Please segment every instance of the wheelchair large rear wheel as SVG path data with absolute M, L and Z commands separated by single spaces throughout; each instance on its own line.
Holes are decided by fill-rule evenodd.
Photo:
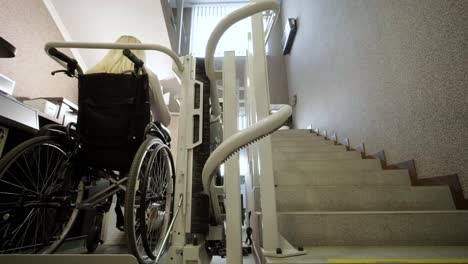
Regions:
M 162 247 L 163 239 L 167 231 L 172 218 L 173 202 L 174 170 L 173 160 L 169 147 L 158 138 L 150 137 L 143 142 L 138 151 L 135 157 L 130 170 L 125 199 L 125 229 L 127 236 L 127 241 L 130 253 L 136 257 L 141 264 L 154 262 L 157 253 Z
M 27 254 L 52 253 L 60 246 L 69 232 L 79 212 L 74 206 L 82 200 L 84 191 L 83 184 L 73 179 L 70 163 L 70 156 L 63 144 L 56 138 L 49 136 L 41 136 L 26 141 L 16 147 L 0 160 L 0 254 Z

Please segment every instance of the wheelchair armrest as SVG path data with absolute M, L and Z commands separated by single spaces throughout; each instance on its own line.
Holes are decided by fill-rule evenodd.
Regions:
M 164 136 L 167 143 L 168 145 L 171 141 L 171 137 L 169 129 L 167 128 L 162 124 L 158 122 L 158 125 L 160 129 L 163 134 L 163 136 Z
M 171 140 L 170 131 L 163 125 L 159 122 L 152 122 L 148 124 L 145 130 L 145 135 L 150 134 L 161 139 L 165 144 L 170 145 Z
M 48 124 L 43 126 L 37 131 L 35 136 L 67 136 L 66 127 L 63 127 L 65 126 L 54 124 Z

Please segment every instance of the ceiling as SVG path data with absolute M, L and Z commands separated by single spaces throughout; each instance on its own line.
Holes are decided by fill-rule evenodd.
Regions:
M 169 38 L 165 23 L 160 0 L 141 0 L 137 1 L 127 0 L 85 0 L 75 1 L 53 0 L 43 0 L 56 23 L 63 35 L 66 41 L 93 42 L 114 42 L 120 35 L 131 35 L 136 37 L 145 43 L 159 44 L 170 48 Z M 162 79 L 170 78 L 174 76 L 171 69 L 172 64 L 172 60 L 164 54 L 147 50 L 146 55 L 146 64 Z M 73 50 L 76 59 L 87 68 L 94 66 L 105 54 L 107 50 Z

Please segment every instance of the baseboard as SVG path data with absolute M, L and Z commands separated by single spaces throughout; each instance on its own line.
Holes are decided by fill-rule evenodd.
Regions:
M 415 160 L 409 160 L 394 164 L 388 165 L 386 159 L 385 152 L 382 150 L 374 154 L 365 155 L 366 158 L 372 158 L 379 159 L 382 165 L 382 169 L 403 169 L 407 170 L 410 178 L 411 186 L 448 186 L 450 189 L 454 203 L 457 209 L 462 210 L 468 210 L 468 200 L 464 196 L 463 190 L 460 183 L 459 178 L 457 174 L 446 175 L 427 178 L 419 178 L 416 167 L 416 163 Z
M 357 151 L 361 153 L 361 157 L 364 158 L 365 158 L 365 146 L 363 142 L 358 145 L 350 149 Z
M 338 145 L 344 145 L 348 151 L 351 150 L 350 145 L 350 143 L 349 138 L 345 138 L 341 141 L 338 141 Z
M 384 150 L 382 150 L 378 152 L 373 154 L 367 155 L 365 155 L 365 158 L 372 158 L 380 160 L 380 162 L 383 170 L 387 168 L 387 163 L 386 156 Z
M 399 163 L 387 165 L 384 169 L 407 169 L 410 177 L 411 183 L 413 186 L 417 186 L 418 184 L 418 176 L 416 168 L 416 165 L 414 160 L 408 160 Z
M 418 179 L 418 185 L 423 186 L 448 185 L 450 189 L 456 208 L 460 210 L 468 210 L 468 200 L 464 196 L 463 190 L 460 183 L 459 178 L 457 174 L 452 174 L 450 175 L 441 176 L 435 177 Z
M 335 132 L 328 140 L 332 140 L 338 145 L 345 145 L 347 150 L 359 151 L 363 159 L 376 159 L 380 160 L 382 168 L 386 170 L 395 169 L 403 169 L 407 170 L 409 175 L 412 186 L 433 186 L 444 185 L 449 187 L 452 195 L 453 200 L 457 209 L 462 210 L 468 210 L 468 200 L 464 196 L 464 192 L 457 174 L 453 174 L 427 178 L 419 178 L 416 167 L 415 160 L 409 160 L 394 164 L 388 164 L 384 150 L 379 151 L 373 154 L 366 154 L 365 146 L 363 142 L 351 149 L 349 138 L 344 138 L 343 140 L 339 141 Z M 320 136 L 320 131 L 318 127 L 313 130 Z M 324 129 L 325 138 L 327 132 Z

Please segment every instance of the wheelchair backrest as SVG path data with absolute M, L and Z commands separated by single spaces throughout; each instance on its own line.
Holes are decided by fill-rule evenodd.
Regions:
M 148 75 L 96 73 L 97 74 L 79 75 L 79 96 L 78 100 L 79 106 L 77 129 L 83 143 L 80 158 L 89 165 L 107 169 L 128 171 L 137 149 L 144 139 L 144 129 L 150 121 L 149 88 Z

